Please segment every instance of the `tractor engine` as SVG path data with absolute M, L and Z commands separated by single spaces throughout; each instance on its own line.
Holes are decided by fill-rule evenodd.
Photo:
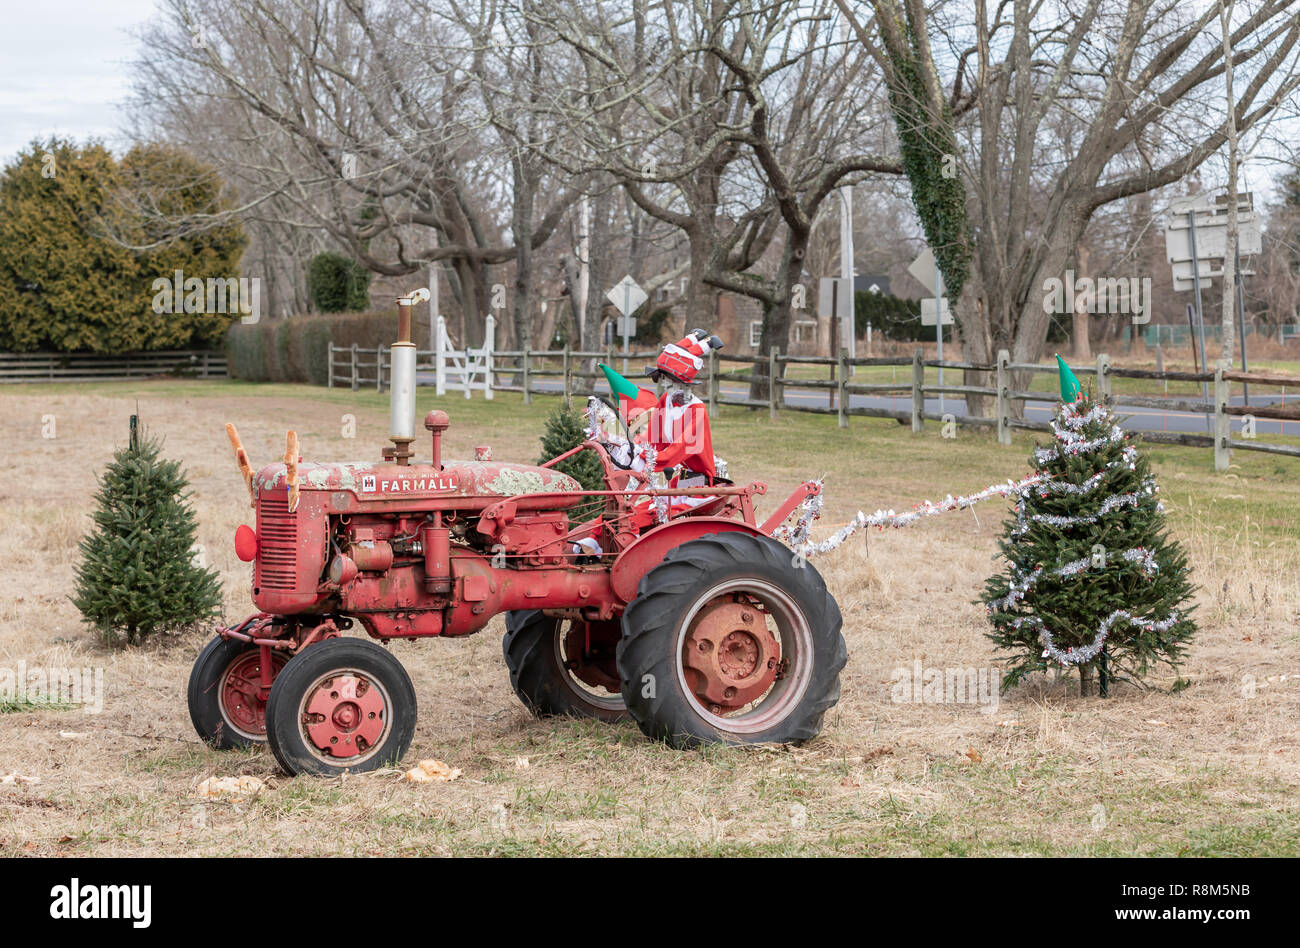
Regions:
M 254 561 L 253 601 L 261 612 L 285 616 L 346 615 L 359 620 L 377 638 L 467 634 L 478 630 L 496 613 L 518 607 L 609 611 L 608 571 L 573 567 L 568 510 L 583 500 L 579 483 L 561 472 L 542 467 L 484 461 L 441 461 L 440 438 L 448 423 L 444 412 L 431 411 L 425 420 L 433 441 L 433 463 L 276 463 L 265 466 L 252 478 L 257 530 L 241 544 Z

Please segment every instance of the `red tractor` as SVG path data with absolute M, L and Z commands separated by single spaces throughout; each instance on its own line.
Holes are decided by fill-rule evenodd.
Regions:
M 428 463 L 412 458 L 416 350 L 409 340 L 409 297 L 400 301 L 401 327 L 393 350 L 392 441 L 379 463 L 301 463 L 292 431 L 285 460 L 253 473 L 232 426 L 227 426 L 256 511 L 256 528 L 239 528 L 236 552 L 254 563 L 252 597 L 258 613 L 218 633 L 196 658 L 187 689 L 190 714 L 199 736 L 220 749 L 267 741 L 285 772 L 327 775 L 371 770 L 402 759 L 414 736 L 418 704 L 409 676 L 387 648 L 343 633 L 357 623 L 375 640 L 468 635 L 506 613 L 504 652 L 512 687 L 532 713 L 635 720 L 645 734 L 683 749 L 707 743 L 801 742 L 818 734 L 824 714 L 839 698 L 839 673 L 846 660 L 840 610 L 817 571 L 769 534 L 819 485 L 805 482 L 760 525 L 753 500 L 767 491 L 762 483 L 694 488 L 646 488 L 613 461 L 609 446 L 630 440 L 630 432 L 600 431 L 577 449 L 541 465 L 442 460 L 440 441 L 450 422 L 444 411 L 430 411 L 423 421 L 432 438 Z M 596 452 L 604 469 L 605 490 L 589 491 L 553 466 L 579 449 Z M 709 499 L 671 517 L 662 498 L 691 494 Z M 661 521 L 640 529 L 633 525 L 636 504 L 657 503 Z

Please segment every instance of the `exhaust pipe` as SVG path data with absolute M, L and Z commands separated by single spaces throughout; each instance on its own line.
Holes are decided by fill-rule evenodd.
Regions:
M 384 459 L 406 466 L 413 455 L 409 447 L 415 438 L 415 400 L 417 349 L 411 338 L 411 307 L 417 302 L 429 300 L 431 294 L 427 288 L 420 288 L 397 300 L 399 316 L 398 339 L 390 348 L 391 371 L 390 386 L 390 438 L 394 446 L 383 450 Z

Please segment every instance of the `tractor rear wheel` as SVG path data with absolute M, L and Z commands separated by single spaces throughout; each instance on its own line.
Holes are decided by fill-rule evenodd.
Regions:
M 187 701 L 192 722 L 200 738 L 216 749 L 232 749 L 266 742 L 265 701 L 259 696 L 262 685 L 261 650 L 258 646 L 217 635 L 204 647 L 193 665 L 187 688 Z M 276 676 L 289 659 L 281 650 L 272 650 L 272 676 Z
M 515 693 L 530 711 L 538 717 L 559 716 L 591 717 L 610 722 L 628 719 L 615 662 L 615 651 L 621 631 L 618 622 L 590 623 L 547 616 L 540 610 L 511 611 L 506 615 L 507 633 L 503 641 L 503 652 Z
M 291 659 L 275 680 L 266 708 L 267 733 L 270 747 L 283 770 L 290 775 L 305 773 L 328 776 L 371 771 L 400 760 L 409 748 L 414 735 L 417 716 L 416 696 L 409 677 L 399 661 L 379 644 L 357 638 L 334 638 L 311 645 Z
M 713 743 L 800 743 L 818 735 L 824 715 L 840 698 L 839 674 L 847 659 L 840 610 L 816 569 L 773 539 L 737 532 L 707 535 L 675 548 L 640 580 L 637 595 L 625 612 L 617 659 L 625 702 L 644 733 L 682 749 Z

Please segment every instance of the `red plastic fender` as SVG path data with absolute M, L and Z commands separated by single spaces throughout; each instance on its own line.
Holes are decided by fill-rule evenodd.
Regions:
M 682 544 L 705 535 L 726 532 L 743 532 L 758 536 L 764 535 L 756 527 L 743 521 L 721 517 L 687 517 L 661 525 L 643 535 L 616 558 L 611 568 L 611 586 L 615 594 L 624 602 L 629 602 L 636 596 L 638 582 L 648 571 L 661 562 L 669 551 Z

